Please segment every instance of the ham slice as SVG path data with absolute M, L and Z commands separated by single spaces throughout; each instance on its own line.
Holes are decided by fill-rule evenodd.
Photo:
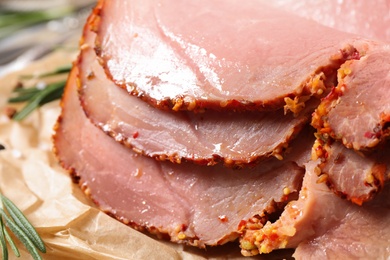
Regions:
M 371 48 L 370 52 L 359 60 L 349 61 L 342 65 L 338 73 L 339 82 L 337 87 L 325 98 L 316 110 L 312 120 L 314 125 L 321 133 L 329 135 L 336 139 L 341 140 L 345 146 L 358 150 L 367 150 L 372 148 L 385 141 L 389 135 L 390 109 L 390 103 L 388 102 L 390 95 L 388 88 L 390 84 L 390 53 L 388 45 L 378 45 Z
M 387 0 L 365 1 L 347 0 L 289 0 L 277 0 L 269 1 L 265 0 L 263 1 L 278 8 L 289 11 L 296 15 L 313 20 L 321 24 L 343 31 L 356 34 L 373 39 L 378 39 L 382 41 L 390 42 L 390 2 Z
M 254 248 L 259 248 L 260 253 L 266 253 L 279 248 L 297 248 L 293 256 L 297 259 L 387 259 L 390 248 L 388 243 L 390 236 L 389 228 L 390 220 L 390 189 L 386 189 L 373 200 L 362 206 L 355 205 L 334 195 L 325 184 L 317 182 L 318 161 L 312 161 L 307 166 L 302 189 L 298 200 L 290 202 L 286 207 L 279 220 L 273 223 L 268 222 L 262 229 L 246 233 L 241 242 L 242 247 L 248 249 L 244 254 L 255 253 Z
M 289 160 L 282 162 L 275 159 L 261 164 L 257 167 L 235 170 L 219 166 L 207 167 L 188 164 L 173 164 L 169 162 L 160 162 L 133 152 L 106 135 L 86 118 L 79 103 L 76 88 L 77 71 L 73 68 L 62 101 L 62 114 L 58 122 L 54 139 L 56 153 L 64 168 L 71 170 L 74 177 L 87 195 L 103 210 L 123 222 L 139 229 L 145 229 L 162 237 L 167 234 L 172 241 L 199 246 L 222 244 L 234 239 L 251 226 L 260 225 L 267 215 L 277 209 L 277 205 L 285 203 L 296 195 L 300 187 L 304 170 Z
M 341 202 L 340 204 L 333 196 L 333 202 L 330 207 L 331 212 L 326 223 L 320 222 L 321 228 L 327 227 L 325 232 L 316 232 L 316 235 L 305 241 L 299 244 L 293 255 L 295 259 L 307 259 L 311 258 L 316 259 L 388 259 L 390 248 L 388 241 L 390 240 L 389 230 L 390 222 L 390 190 L 388 186 L 385 191 L 379 195 L 368 205 L 361 207 Z M 325 210 L 329 208 L 329 204 L 321 203 L 321 208 Z
M 356 36 L 335 30 L 279 10 L 257 1 L 167 1 L 112 1 L 106 0 L 103 5 L 95 22 L 97 34 L 96 51 L 102 62 L 108 76 L 119 86 L 156 106 L 176 110 L 185 109 L 190 110 L 207 108 L 220 109 L 241 109 L 272 110 L 283 107 L 287 102 L 287 108 L 291 107 L 291 103 L 301 103 L 311 95 L 322 95 L 326 88 L 334 84 L 334 72 L 345 60 L 354 58 L 366 49 L 366 42 L 358 40 Z
M 129 96 L 127 92 L 117 87 L 106 77 L 93 49 L 95 34 L 87 29 L 84 36 L 84 46 L 80 56 L 79 66 L 81 84 L 80 97 L 83 108 L 90 120 L 115 139 L 142 154 L 162 160 L 169 160 L 173 162 L 180 162 L 184 159 L 203 164 L 213 165 L 221 160 L 226 164 L 236 166 L 251 163 L 273 156 L 282 159 L 282 153 L 295 136 L 309 119 L 311 113 L 314 109 L 313 104 L 308 106 L 296 117 L 291 113 L 285 116 L 283 110 L 272 112 L 251 112 L 243 113 L 227 112 L 222 114 L 215 111 L 209 111 L 202 113 L 161 111 L 151 106 L 134 96 Z
M 357 36 L 328 28 L 254 1 L 142 1 L 117 1 L 101 0 L 85 27 L 84 42 L 78 63 L 71 72 L 62 101 L 62 113 L 58 121 L 54 138 L 55 151 L 62 165 L 100 209 L 130 226 L 176 242 L 201 247 L 220 245 L 239 238 L 243 255 L 267 253 L 279 248 L 297 248 L 294 257 L 305 259 L 309 257 L 362 258 L 386 258 L 389 252 L 390 190 L 384 186 L 388 178 L 388 161 L 378 148 L 388 137 L 388 112 L 386 88 L 389 68 L 385 61 L 390 59 L 386 44 L 361 39 Z M 347 147 L 365 151 L 375 147 L 378 151 L 364 157 L 336 142 L 312 152 L 323 160 L 307 162 L 313 136 L 307 128 L 285 148 L 303 125 L 304 108 L 312 97 L 323 97 L 333 84 L 337 85 L 322 101 L 313 116 L 312 125 L 317 128 L 319 140 L 331 142 L 332 137 L 342 141 Z M 222 160 L 227 164 L 250 163 L 271 155 L 278 157 L 283 148 L 287 150 L 283 160 L 273 158 L 239 170 L 225 167 L 220 164 L 207 167 L 186 162 L 179 164 L 155 160 L 151 157 L 179 162 L 183 159 L 209 164 Z M 162 111 L 152 107 L 168 109 L 193 111 Z M 303 163 L 307 169 L 302 187 Z M 336 196 L 334 192 L 341 194 L 355 204 Z M 289 110 L 297 117 L 281 115 Z M 241 113 L 233 110 L 264 110 Z M 284 207 L 279 220 L 273 220 Z M 280 118 L 290 118 L 288 122 L 279 122 Z M 90 27 L 95 32 L 96 36 L 87 32 Z
M 315 150 L 319 152 L 323 161 L 320 166 L 321 169 L 320 180 L 326 183 L 336 194 L 353 202 L 359 205 L 373 198 L 373 196 L 383 189 L 390 176 L 390 153 L 389 148 L 378 149 L 375 153 L 366 156 L 353 150 L 345 148 L 340 142 L 332 142 L 332 144 L 320 145 L 318 140 L 315 146 Z

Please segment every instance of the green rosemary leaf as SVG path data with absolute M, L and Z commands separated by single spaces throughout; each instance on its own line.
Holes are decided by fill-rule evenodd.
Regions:
M 65 81 L 63 85 L 64 86 L 55 89 L 46 96 L 42 101 L 40 105 L 43 105 L 50 102 L 61 98 L 64 90 L 65 85 Z
M 62 94 L 66 81 L 62 81 L 51 84 L 50 84 L 46 87 L 33 95 L 29 100 L 29 101 L 24 108 L 18 112 L 17 112 L 13 118 L 14 120 L 19 121 L 23 119 L 27 116 L 34 110 L 40 106 L 55 99 L 59 98 Z
M 16 93 L 20 95 L 22 94 L 26 94 L 39 92 L 39 89 L 35 87 L 23 88 L 22 86 L 21 88 L 17 88 L 13 90 L 13 93 Z
M 23 109 L 16 113 L 13 117 L 14 120 L 19 121 L 23 120 L 26 117 L 33 111 L 40 106 L 39 105 L 39 104 L 42 98 L 41 96 L 34 95 L 34 96 L 29 102 L 26 106 L 23 107 Z
M 2 251 L 2 256 L 4 260 L 7 260 L 8 258 L 8 250 L 5 237 L 4 228 L 4 224 L 2 219 L 0 216 L 0 244 Z
M 21 93 L 19 96 L 10 98 L 8 99 L 8 103 L 16 103 L 28 101 L 36 95 L 39 91 L 31 91 L 29 92 Z
M 7 211 L 13 220 L 14 220 L 18 227 L 20 227 L 25 233 L 28 237 L 39 250 L 44 253 L 46 252 L 46 249 L 44 244 L 42 240 L 39 235 L 31 224 L 24 215 L 17 207 L 13 202 L 3 195 L 0 195 L 4 206 Z
M 10 246 L 15 255 L 15 256 L 20 257 L 20 253 L 15 243 L 10 235 L 4 225 L 3 226 L 3 230 L 8 243 Z
M 5 212 L 1 207 L 0 209 L 0 213 L 1 215 L 4 219 L 7 226 L 14 234 L 24 245 L 31 255 L 35 260 L 40 260 L 42 259 L 37 249 L 34 244 L 23 230 L 9 218 Z
M 40 78 L 41 78 L 58 75 L 60 74 L 69 73 L 71 69 L 72 65 L 66 65 L 64 66 L 58 67 L 58 68 L 52 71 L 45 73 L 37 75 L 23 75 L 19 77 L 22 79 Z

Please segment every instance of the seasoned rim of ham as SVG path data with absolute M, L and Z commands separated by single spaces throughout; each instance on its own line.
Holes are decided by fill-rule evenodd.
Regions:
M 390 55 L 389 46 L 384 44 L 372 44 L 369 51 L 358 60 L 351 60 L 344 63 L 338 71 L 338 84 L 321 103 L 316 110 L 312 119 L 312 124 L 319 132 L 325 136 L 330 136 L 335 139 L 342 141 L 345 146 L 356 150 L 367 151 L 371 150 L 377 146 L 386 142 L 390 134 L 389 121 L 390 123 L 390 91 L 388 91 L 390 84 Z
M 90 26 L 97 35 L 95 44 L 90 43 L 88 37 L 81 47 L 80 61 L 70 74 L 61 104 L 62 112 L 56 126 L 54 138 L 55 152 L 63 167 L 68 170 L 84 191 L 102 210 L 126 224 L 175 242 L 201 247 L 219 245 L 239 238 L 243 255 L 267 253 L 280 248 L 298 247 L 294 256 L 299 257 L 328 254 L 367 257 L 387 255 L 389 251 L 389 190 L 384 187 L 389 177 L 387 151 L 379 149 L 389 136 L 388 83 L 390 65 L 385 62 L 390 59 L 389 46 L 330 29 L 267 7 L 259 17 L 251 16 L 262 4 L 254 6 L 249 1 L 233 6 L 231 1 L 197 2 L 175 2 L 175 10 L 167 7 L 170 0 L 156 4 L 153 0 L 144 1 L 141 7 L 137 1 L 117 1 L 101 0 L 91 16 L 84 30 Z M 298 116 L 311 96 L 324 97 L 313 116 L 312 124 L 317 130 L 317 141 L 312 152 L 313 160 L 306 164 L 306 171 L 302 188 L 303 163 L 307 161 L 308 149 L 294 149 L 293 143 L 283 162 L 273 158 L 254 167 L 237 170 L 217 165 L 206 167 L 188 163 L 176 164 L 158 161 L 133 151 L 123 145 L 122 132 L 112 130 L 114 118 L 107 124 L 95 122 L 91 111 L 96 96 L 86 94 L 85 82 L 97 83 L 95 75 L 106 77 L 118 86 L 108 86 L 116 93 L 129 93 L 149 103 L 160 108 L 175 110 L 175 117 L 185 109 L 210 114 L 207 108 L 219 110 L 269 110 L 284 109 Z M 91 49 L 95 45 L 95 54 L 105 73 L 95 70 L 95 57 L 85 57 Z M 283 213 L 275 223 L 268 221 L 271 214 L 284 207 Z M 237 88 L 248 81 L 262 84 L 253 89 Z M 237 13 L 243 16 L 239 23 L 225 24 Z M 272 30 L 258 26 L 263 19 L 269 19 Z M 299 44 L 288 38 L 289 34 L 301 38 Z M 359 154 L 332 139 L 337 139 L 349 148 L 365 151 Z M 263 62 L 259 71 L 255 70 L 259 58 Z M 285 39 L 283 44 L 274 40 L 282 35 Z M 348 177 L 358 184 L 349 187 Z M 277 24 L 281 21 L 288 22 L 285 28 Z M 318 30 L 314 38 L 310 34 L 313 28 Z M 350 237 L 337 236 L 339 230 Z M 350 200 L 355 204 L 337 197 L 333 193 Z M 267 48 L 260 50 L 257 40 Z M 375 151 L 368 156 L 366 152 L 375 147 Z M 217 21 L 216 26 L 210 27 L 210 21 Z M 200 7 L 201 12 L 180 12 L 195 10 Z M 178 162 L 177 157 L 172 156 L 168 159 Z M 164 88 L 171 87 L 166 97 Z M 248 34 L 257 36 L 253 42 Z M 183 87 L 184 81 L 184 92 L 174 92 Z M 356 165 L 364 161 L 364 168 Z M 179 18 L 184 23 L 174 23 Z M 234 51 L 238 45 L 240 52 Z
M 339 142 L 331 140 L 325 141 L 321 139 L 317 139 L 314 145 L 313 150 L 314 159 L 321 159 L 321 163 L 319 166 L 320 171 L 318 173 L 319 178 L 317 182 L 325 182 L 329 188 L 339 196 L 351 201 L 357 205 L 361 205 L 370 200 L 383 189 L 390 176 L 390 148 L 384 147 L 369 155 L 365 155 L 357 152 L 352 149 L 348 149 Z
M 328 88 L 334 85 L 336 71 L 345 60 L 354 59 L 365 47 L 356 36 L 332 29 L 254 1 L 245 1 L 239 5 L 231 1 L 181 1 L 175 4 L 175 9 L 169 7 L 169 0 L 158 4 L 153 1 L 142 1 L 142 5 L 135 1 L 113 1 L 105 0 L 94 22 L 94 29 L 97 33 L 96 44 L 96 51 L 109 78 L 130 93 L 160 108 L 178 110 L 202 110 L 209 108 L 220 110 L 230 109 L 237 110 L 273 110 L 284 107 L 293 111 L 297 105 L 304 103 L 308 96 L 322 96 Z
M 111 137 L 141 154 L 161 160 L 168 160 L 175 163 L 179 163 L 183 160 L 195 162 L 201 164 L 213 165 L 221 161 L 228 166 L 240 167 L 249 164 L 253 164 L 271 157 L 282 158 L 290 142 L 299 132 L 309 118 L 318 102 L 308 101 L 305 108 L 296 116 L 289 112 L 286 116 L 282 110 L 271 112 L 250 112 L 242 113 L 229 111 L 222 114 L 215 111 L 208 111 L 204 113 L 195 113 L 186 111 L 174 112 L 158 110 L 134 96 L 129 96 L 126 92 L 119 88 L 106 77 L 93 49 L 95 34 L 86 28 L 83 38 L 82 48 L 79 58 L 78 65 L 80 86 L 79 93 L 82 106 L 88 118 Z
M 282 162 L 275 160 L 264 163 L 259 167 L 243 170 L 235 170 L 219 166 L 207 167 L 184 164 L 179 165 L 168 162 L 160 162 L 133 152 L 106 135 L 92 124 L 85 116 L 79 104 L 76 88 L 76 68 L 70 76 L 62 102 L 62 113 L 56 128 L 55 143 L 56 153 L 64 168 L 71 171 L 86 194 L 103 210 L 121 221 L 138 229 L 145 229 L 162 237 L 168 235 L 172 241 L 201 247 L 222 244 L 235 239 L 249 228 L 262 225 L 268 214 L 295 197 L 300 188 L 304 170 L 292 162 Z
M 318 183 L 317 177 L 319 161 L 311 161 L 306 166 L 306 172 L 298 200 L 290 202 L 285 208 L 280 218 L 274 223 L 267 222 L 261 229 L 246 233 L 241 240 L 241 247 L 244 255 L 253 255 L 253 253 L 268 253 L 274 250 L 284 248 L 296 248 L 293 258 L 299 259 L 306 259 L 310 258 L 321 259 L 343 259 L 382 259 L 387 258 L 390 247 L 388 243 L 389 235 L 390 206 L 389 208 L 390 189 L 386 189 L 372 200 L 363 206 L 359 206 L 334 195 L 324 183 Z

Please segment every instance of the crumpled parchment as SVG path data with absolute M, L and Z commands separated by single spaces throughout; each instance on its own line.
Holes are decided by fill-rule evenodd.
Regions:
M 52 141 L 53 127 L 60 112 L 59 101 L 52 102 L 35 111 L 26 119 L 21 122 L 16 122 L 8 118 L 4 112 L 7 106 L 7 100 L 12 90 L 16 85 L 20 75 L 37 74 L 49 71 L 59 66 L 69 64 L 76 58 L 76 51 L 61 50 L 40 61 L 34 63 L 22 71 L 0 78 L 0 143 L 6 148 L 0 151 L 0 191 L 8 197 L 20 208 L 35 227 L 47 246 L 47 253 L 41 255 L 45 259 L 189 259 L 245 258 L 240 255 L 238 245 L 234 244 L 203 250 L 182 246 L 159 240 L 134 230 L 100 211 L 86 198 L 77 185 L 73 184 L 67 172 L 61 168 L 52 150 Z M 282 259 L 291 256 L 291 252 L 273 255 L 255 257 L 262 259 Z M 30 259 L 29 254 L 19 242 L 22 259 Z M 10 252 L 11 260 L 14 253 Z

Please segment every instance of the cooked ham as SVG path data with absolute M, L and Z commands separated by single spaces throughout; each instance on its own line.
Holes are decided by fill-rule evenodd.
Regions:
M 390 91 L 388 91 L 390 84 L 390 51 L 388 45 L 379 45 L 375 47 L 371 47 L 370 52 L 358 60 L 349 61 L 342 65 L 338 73 L 339 82 L 337 87 L 323 100 L 313 117 L 313 124 L 322 133 L 327 134 L 343 142 L 345 146 L 358 150 L 365 150 L 370 149 L 382 142 L 386 140 L 389 134 L 390 110 Z
M 278 203 L 282 204 L 296 195 L 300 187 L 304 170 L 291 161 L 282 162 L 276 159 L 263 163 L 257 167 L 240 170 L 229 169 L 222 166 L 206 167 L 187 163 L 177 164 L 162 162 L 140 155 L 123 146 L 105 134 L 87 119 L 79 103 L 75 81 L 77 72 L 73 69 L 62 102 L 62 115 L 57 126 L 55 140 L 56 153 L 64 168 L 71 170 L 86 194 L 104 211 L 114 216 L 119 220 L 140 229 L 144 228 L 155 234 L 168 235 L 172 241 L 200 246 L 221 244 L 235 239 L 251 225 L 260 225 L 265 213 L 272 213 Z
M 96 51 L 106 70 L 106 74 L 117 84 L 132 94 L 142 98 L 159 107 L 170 107 L 174 110 L 186 109 L 190 110 L 208 107 L 216 109 L 228 108 L 237 109 L 274 109 L 283 107 L 287 102 L 287 108 L 293 103 L 301 103 L 310 95 L 321 95 L 325 89 L 334 83 L 334 71 L 347 59 L 356 58 L 360 52 L 364 52 L 366 47 L 365 41 L 359 41 L 356 36 L 328 28 L 316 23 L 270 7 L 257 1 L 162 1 L 112 1 L 106 0 L 103 4 L 99 17 L 95 20 L 97 34 Z
M 385 258 L 389 256 L 390 190 L 384 185 L 388 178 L 387 148 L 383 144 L 388 136 L 388 95 L 386 89 L 389 67 L 385 60 L 390 58 L 387 45 L 326 27 L 254 1 L 119 1 L 101 0 L 85 28 L 84 42 L 77 66 L 72 69 L 62 101 L 62 113 L 58 121 L 54 138 L 55 151 L 63 167 L 71 172 L 74 179 L 99 208 L 126 224 L 140 230 L 145 230 L 175 242 L 201 247 L 219 245 L 239 238 L 243 255 L 267 253 L 280 248 L 297 248 L 294 256 L 302 260 L 310 257 L 355 258 Z M 321 102 L 313 115 L 312 124 L 317 130 L 318 142 L 328 142 L 322 147 L 313 146 L 312 155 L 321 159 L 308 162 L 314 135 L 307 127 L 290 143 L 303 125 L 302 110 L 314 94 L 317 98 L 328 93 L 332 84 L 337 84 Z M 156 160 L 152 157 L 179 162 L 184 159 L 212 165 L 219 160 L 235 164 L 248 163 L 272 155 L 278 158 L 283 148 L 287 148 L 282 161 L 273 158 L 239 170 L 218 165 L 205 166 L 184 162 L 180 164 Z M 193 111 L 162 111 L 154 107 Z M 347 148 L 333 138 L 342 141 L 346 147 L 365 151 L 361 153 Z M 279 219 L 274 221 L 280 210 L 284 210 Z M 336 196 L 334 192 L 356 203 Z M 301 189 L 304 168 L 306 164 L 304 181 Z M 89 25 L 97 37 L 92 33 L 88 33 Z
M 388 242 L 390 239 L 390 190 L 388 186 L 385 191 L 379 195 L 368 205 L 364 207 L 355 206 L 344 202 L 340 202 L 333 197 L 329 197 L 329 199 L 333 198 L 330 205 L 323 203 L 320 205 L 325 211 L 328 207 L 328 214 L 325 220 L 318 221 L 319 228 L 316 228 L 316 233 L 313 237 L 299 244 L 293 255 L 295 259 L 389 259 L 390 246 Z M 326 230 L 317 231 L 326 226 Z
M 350 149 L 345 148 L 340 142 L 333 142 L 332 144 L 319 145 L 315 148 L 319 153 L 323 161 L 320 166 L 321 170 L 320 181 L 324 181 L 336 194 L 353 202 L 359 205 L 373 198 L 375 194 L 382 190 L 385 184 L 388 180 L 390 176 L 390 147 L 381 149 L 370 155 L 365 156 Z
M 279 220 L 273 223 L 268 222 L 262 229 L 248 232 L 241 241 L 241 246 L 245 249 L 244 254 L 255 253 L 254 248 L 259 248 L 260 253 L 267 253 L 279 248 L 297 248 L 293 256 L 297 259 L 382 259 L 388 258 L 390 247 L 389 242 L 390 236 L 390 189 L 386 189 L 373 200 L 363 206 L 355 205 L 334 195 L 325 184 L 317 182 L 318 162 L 312 161 L 307 166 L 303 184 L 298 200 L 290 202 L 286 207 Z
M 129 96 L 127 92 L 119 88 L 105 76 L 103 69 L 97 60 L 93 48 L 95 34 L 86 30 L 84 38 L 84 47 L 80 55 L 79 67 L 81 87 L 80 96 L 84 110 L 93 123 L 120 142 L 147 156 L 154 157 L 160 160 L 169 160 L 173 162 L 180 162 L 184 159 L 203 164 L 211 165 L 221 160 L 230 165 L 241 165 L 251 163 L 273 156 L 282 159 L 282 153 L 292 139 L 309 119 L 314 107 L 310 105 L 296 117 L 291 113 L 285 116 L 283 110 L 272 112 L 251 112 L 243 113 L 227 112 L 222 114 L 214 111 L 208 111 L 204 113 L 180 112 L 176 113 L 158 110 L 134 96 Z
M 324 25 L 343 31 L 360 35 L 369 38 L 390 42 L 390 2 L 387 0 L 365 1 L 347 0 L 272 0 L 274 1 L 262 0 L 274 6 L 291 12 L 296 15 L 313 20 Z

